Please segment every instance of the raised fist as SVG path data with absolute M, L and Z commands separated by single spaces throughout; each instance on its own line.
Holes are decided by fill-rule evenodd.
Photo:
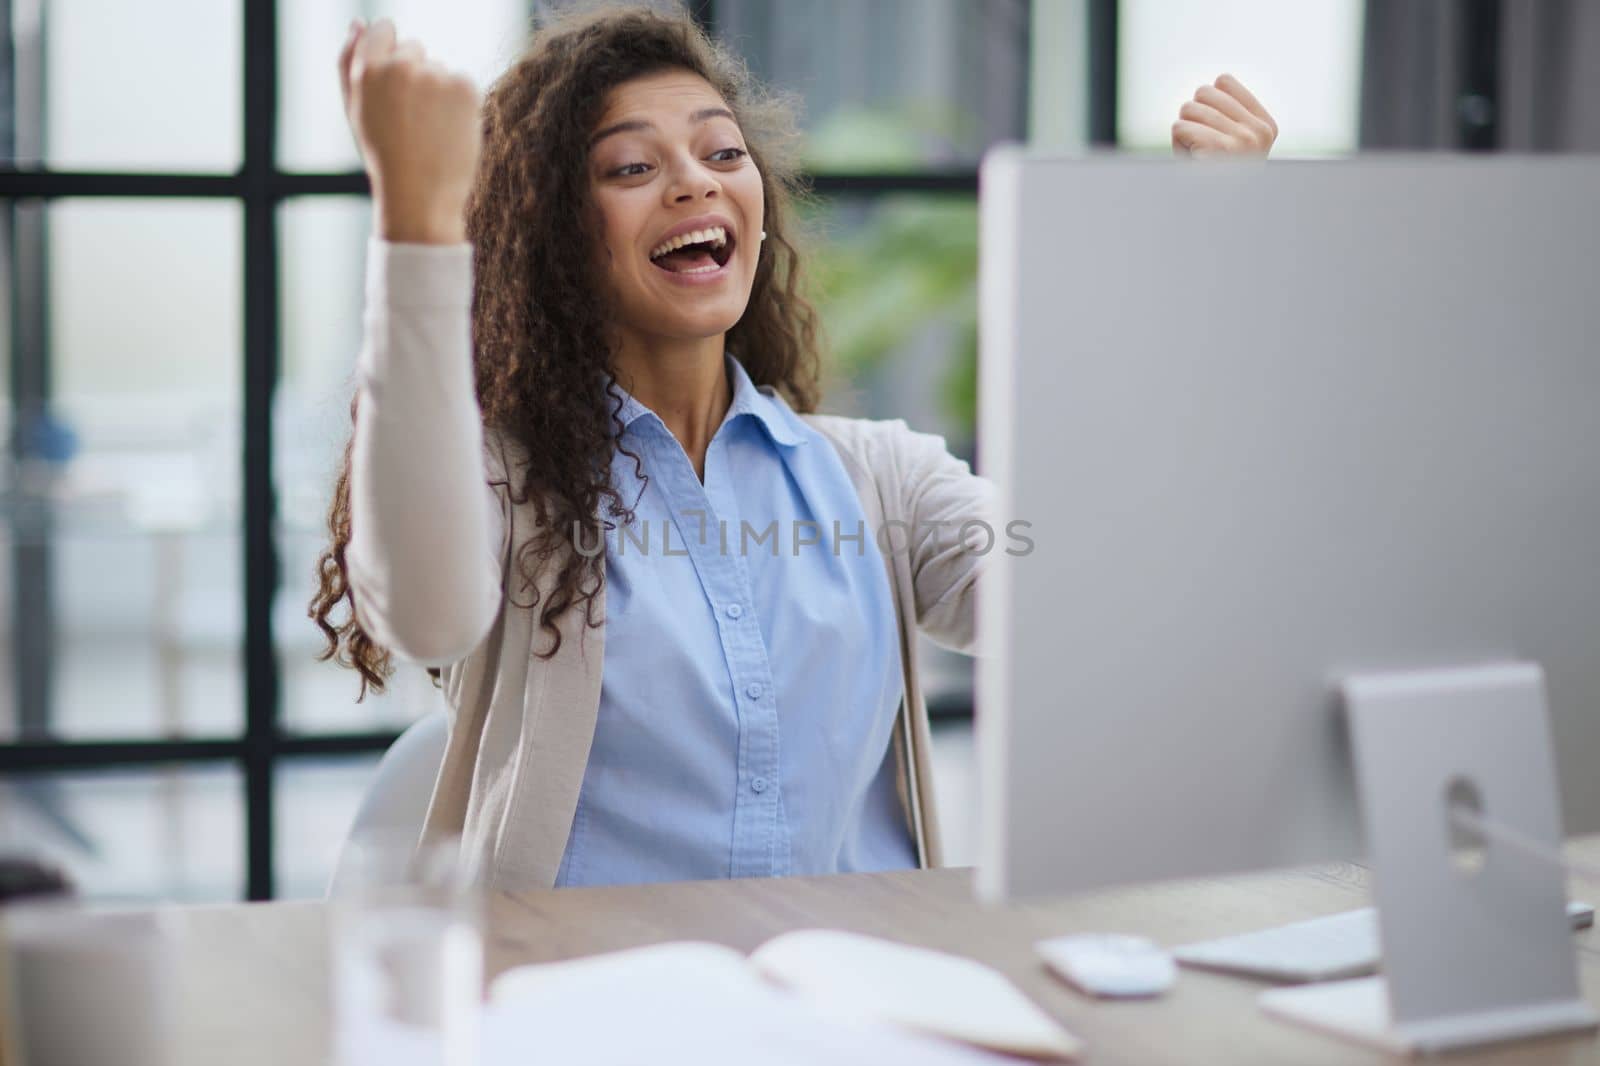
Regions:
M 482 134 L 479 93 L 472 81 L 427 58 L 419 41 L 397 41 L 393 22 L 382 18 L 368 27 L 353 22 L 338 61 L 346 114 L 372 184 L 378 235 L 385 240 L 413 243 L 457 243 L 465 240 L 465 208 L 481 150 Z
M 1172 147 L 1175 154 L 1194 157 L 1240 155 L 1265 157 L 1278 136 L 1277 122 L 1255 96 L 1232 74 L 1223 74 L 1211 85 L 1201 86 L 1190 100 L 1182 105 L 1171 132 Z

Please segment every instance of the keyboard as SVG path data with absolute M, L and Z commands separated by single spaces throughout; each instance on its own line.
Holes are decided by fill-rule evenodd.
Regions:
M 1293 983 L 1337 980 L 1374 974 L 1378 969 L 1381 955 L 1376 911 L 1369 907 L 1261 930 L 1184 945 L 1171 950 L 1178 962 L 1190 967 Z M 1570 902 L 1566 908 L 1576 930 L 1593 924 L 1594 908 L 1586 903 Z

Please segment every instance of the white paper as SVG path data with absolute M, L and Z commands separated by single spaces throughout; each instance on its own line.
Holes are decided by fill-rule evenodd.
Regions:
M 968 958 L 843 931 L 818 929 L 786 933 L 762 945 L 748 960 L 755 969 L 803 997 L 841 1013 L 895 1022 L 920 1031 L 1029 1057 L 1069 1059 L 1082 1054 L 1082 1043 L 997 970 Z
M 752 974 L 739 954 L 713 945 L 670 944 L 509 972 L 498 981 L 483 1029 L 486 1066 L 521 1066 L 533 1062 L 630 1066 L 647 1061 L 655 1066 L 749 1066 L 754 1062 L 776 1066 L 843 1066 L 911 1062 L 933 1066 L 1014 1066 L 1016 1060 L 881 1024 L 838 1017 L 771 986 Z

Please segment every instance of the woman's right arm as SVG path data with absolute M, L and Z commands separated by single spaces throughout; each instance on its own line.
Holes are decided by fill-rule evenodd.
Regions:
M 471 249 L 465 238 L 465 206 L 481 141 L 478 95 L 471 83 L 428 61 L 414 42 L 396 43 L 392 24 L 383 19 L 364 29 L 355 25 L 339 60 L 349 119 L 361 150 L 373 189 L 375 235 L 368 248 L 364 337 L 357 365 L 357 404 L 350 474 L 351 537 L 345 560 L 359 623 L 373 640 L 407 659 L 435 666 L 457 661 L 473 649 L 493 622 L 501 597 L 500 545 L 504 524 L 497 496 L 486 482 L 481 419 L 474 392 L 470 355 Z

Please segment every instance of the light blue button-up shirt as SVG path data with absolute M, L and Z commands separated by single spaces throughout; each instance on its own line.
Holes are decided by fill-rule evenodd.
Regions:
M 635 522 L 610 531 L 606 539 L 606 633 L 602 689 L 596 731 L 557 886 L 898 869 L 916 866 L 916 853 L 899 800 L 890 738 L 903 687 L 896 623 L 885 567 L 848 476 L 832 446 L 777 398 L 757 390 L 737 361 L 727 359 L 733 402 L 708 447 L 703 485 L 681 446 L 655 414 L 624 393 L 622 445 L 639 456 L 647 480 L 640 480 L 633 459 L 619 452 L 612 465 L 613 483 L 635 510 Z

